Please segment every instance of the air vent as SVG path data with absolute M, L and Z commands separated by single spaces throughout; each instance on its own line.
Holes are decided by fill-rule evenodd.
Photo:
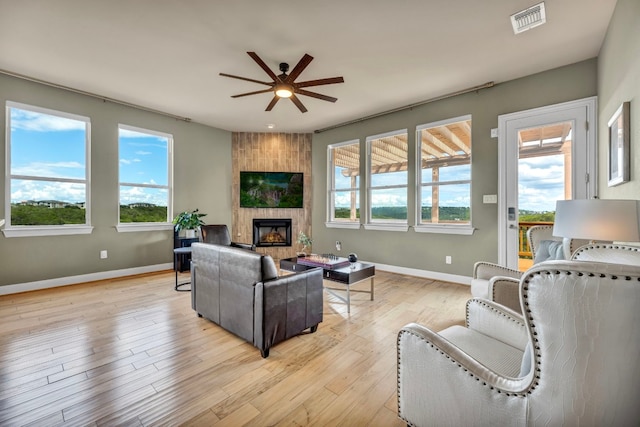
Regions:
M 510 16 L 514 34 L 518 34 L 543 24 L 546 22 L 546 16 L 544 2 L 538 4 L 516 13 Z

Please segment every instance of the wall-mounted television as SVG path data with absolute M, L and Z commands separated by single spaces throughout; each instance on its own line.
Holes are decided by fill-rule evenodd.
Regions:
M 245 208 L 303 208 L 303 173 L 297 172 L 268 172 L 240 171 L 240 207 Z

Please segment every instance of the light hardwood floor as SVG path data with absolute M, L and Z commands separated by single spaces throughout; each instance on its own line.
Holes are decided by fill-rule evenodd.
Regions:
M 369 294 L 352 294 L 351 316 L 347 315 L 345 305 L 325 292 L 324 319 L 316 333 L 299 336 L 272 347 L 268 360 L 261 358 L 259 350 L 207 320 L 197 317 L 190 305 L 190 293 L 173 291 L 174 277 L 172 272 L 110 280 L 0 297 L 0 426 L 110 425 L 268 426 L 275 425 L 360 426 L 404 426 L 397 416 L 396 389 L 396 334 L 408 322 L 418 322 L 437 330 L 464 321 L 465 302 L 471 296 L 466 286 L 377 271 L 374 301 L 368 301 Z M 355 286 L 368 287 L 367 281 Z

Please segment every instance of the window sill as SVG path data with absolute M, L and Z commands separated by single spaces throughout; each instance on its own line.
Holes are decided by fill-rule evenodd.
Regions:
M 362 225 L 358 222 L 325 222 L 325 226 L 328 228 L 350 229 L 360 229 Z
M 6 238 L 19 237 L 32 237 L 47 236 L 70 235 L 84 235 L 92 233 L 93 227 L 89 225 L 62 225 L 60 226 L 20 226 L 5 228 L 2 232 Z
M 469 225 L 457 225 L 417 225 L 413 227 L 416 233 L 430 233 L 447 234 L 468 235 L 472 235 L 476 229 Z
M 402 224 L 380 223 L 370 223 L 368 224 L 364 224 L 364 228 L 367 230 L 388 231 L 403 232 L 407 232 L 409 228 L 407 224 Z
M 124 224 L 122 223 L 116 226 L 117 232 L 136 232 L 157 231 L 174 230 L 174 225 L 170 223 L 128 223 Z

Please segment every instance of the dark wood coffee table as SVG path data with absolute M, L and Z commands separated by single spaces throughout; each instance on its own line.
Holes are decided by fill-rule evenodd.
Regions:
M 328 281 L 334 282 L 345 286 L 345 288 L 323 287 L 329 293 L 347 304 L 348 313 L 350 313 L 350 292 L 361 292 L 370 294 L 370 300 L 374 301 L 374 288 L 375 266 L 368 263 L 356 262 L 353 267 L 349 266 L 335 269 L 327 268 L 323 268 L 323 278 Z M 280 269 L 293 272 L 298 272 L 307 270 L 315 267 L 298 263 L 298 258 L 294 257 L 280 260 Z M 370 290 L 361 290 L 351 289 L 351 285 L 370 278 Z M 346 292 L 346 297 L 336 292 Z

